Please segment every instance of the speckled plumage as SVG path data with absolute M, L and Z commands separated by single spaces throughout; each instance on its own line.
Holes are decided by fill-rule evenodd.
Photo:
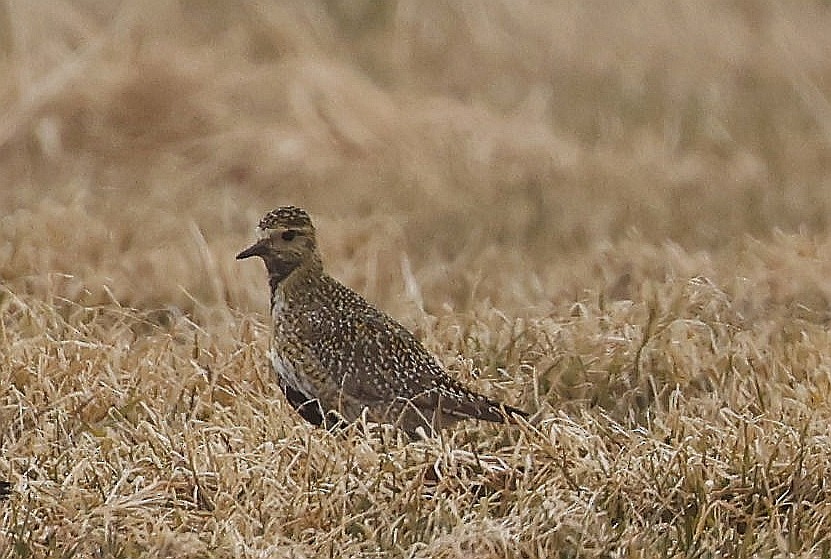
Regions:
M 289 205 L 269 212 L 258 224 L 258 242 L 238 255 L 237 259 L 258 256 L 263 259 L 269 274 L 274 337 L 270 353 L 272 364 L 286 397 L 302 417 L 312 423 L 329 427 L 341 421 L 352 422 L 365 413 L 370 421 L 395 424 L 413 435 L 420 426 L 429 433 L 431 428 L 441 428 L 466 418 L 500 422 L 512 414 L 527 416 L 525 412 L 499 403 L 467 389 L 450 377 L 414 336 L 397 322 L 371 305 L 362 297 L 325 273 L 317 250 L 314 227 L 306 211 Z

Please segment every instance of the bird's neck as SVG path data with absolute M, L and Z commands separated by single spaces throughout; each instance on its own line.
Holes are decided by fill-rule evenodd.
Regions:
M 314 279 L 323 275 L 323 270 L 322 263 L 319 257 L 315 256 L 306 262 L 299 263 L 284 263 L 277 261 L 270 262 L 268 266 L 270 288 L 273 293 L 278 289 L 291 289 L 292 286 L 302 284 Z

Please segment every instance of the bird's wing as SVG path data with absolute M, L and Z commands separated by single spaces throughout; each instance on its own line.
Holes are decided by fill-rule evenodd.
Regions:
M 415 398 L 430 390 L 443 387 L 449 381 L 442 368 L 416 338 L 402 326 L 379 311 L 371 308 L 363 313 L 337 314 L 320 311 L 306 313 L 300 321 L 303 338 L 310 341 L 309 350 L 322 369 L 327 371 L 340 384 L 342 392 L 365 402 L 389 402 L 397 398 Z
M 343 391 L 350 394 L 360 393 L 364 397 L 375 396 L 378 400 L 389 401 L 400 399 L 410 400 L 416 409 L 440 410 L 445 414 L 458 418 L 473 417 L 499 422 L 503 420 L 503 415 L 514 413 L 527 417 L 524 411 L 505 405 L 472 391 L 450 376 L 414 335 L 401 325 L 380 311 L 354 318 L 355 329 L 363 333 L 355 347 L 357 356 L 364 366 L 356 384 L 350 383 L 347 375 Z

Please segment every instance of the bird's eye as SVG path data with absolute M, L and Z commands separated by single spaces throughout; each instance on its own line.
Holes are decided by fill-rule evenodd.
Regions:
M 294 239 L 298 233 L 294 230 L 287 230 L 283 232 L 282 231 L 281 238 L 286 241 L 290 241 Z

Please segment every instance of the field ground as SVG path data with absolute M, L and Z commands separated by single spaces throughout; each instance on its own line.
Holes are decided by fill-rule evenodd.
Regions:
M 523 557 L 826 557 L 831 555 L 831 70 L 831 8 L 824 2 L 640 0 L 437 2 L 175 0 L 3 0 L 0 7 L 0 471 L 13 492 L 0 506 L 0 557 Z M 265 362 L 269 334 L 265 275 L 259 263 L 234 261 L 263 212 L 290 202 L 313 213 L 328 271 L 409 326 L 454 374 L 473 387 L 536 413 L 529 423 L 510 427 L 467 423 L 434 440 L 408 443 L 395 433 L 329 435 L 302 423 L 286 405 Z

